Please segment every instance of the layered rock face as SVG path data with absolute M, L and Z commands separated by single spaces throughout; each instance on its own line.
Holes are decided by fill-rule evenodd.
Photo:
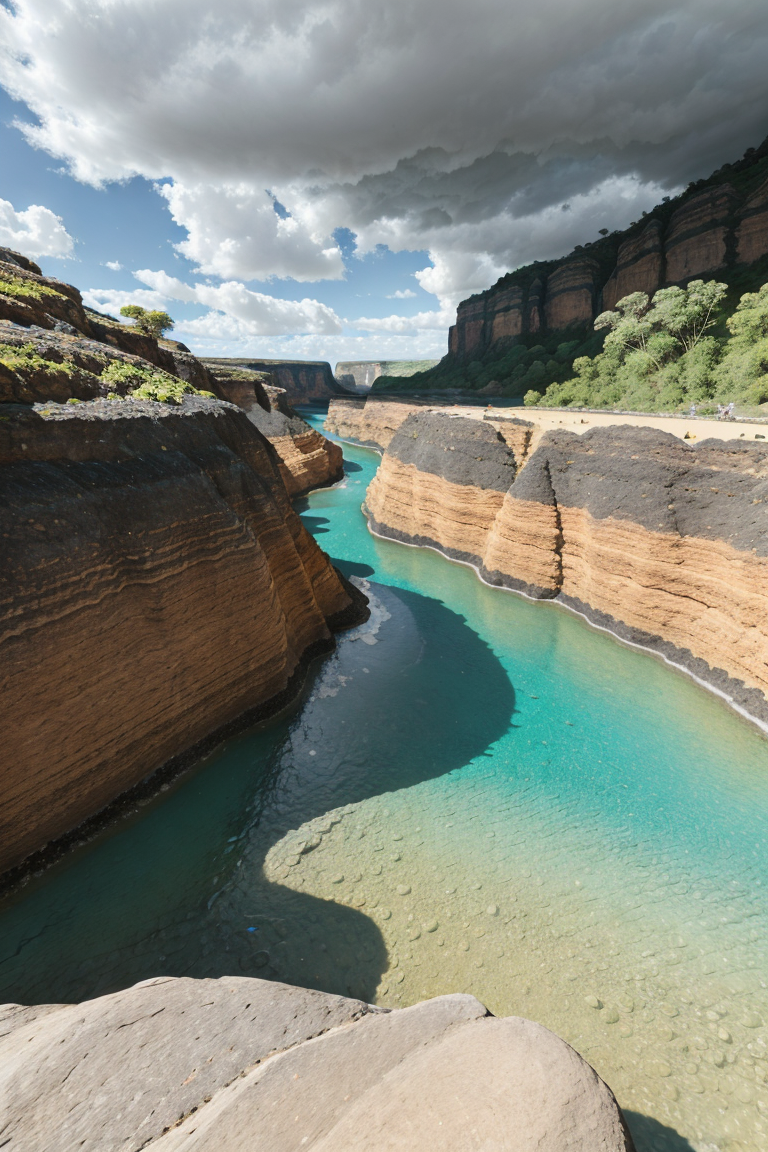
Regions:
M 286 391 L 289 401 L 293 404 L 318 402 L 325 403 L 333 396 L 339 395 L 343 390 L 336 381 L 328 362 L 269 360 L 254 358 L 202 358 L 202 362 L 215 373 L 219 369 L 230 369 L 244 368 L 259 372 L 271 374 L 277 385 Z
M 224 370 L 220 368 L 212 373 L 217 394 L 242 408 L 250 419 L 274 447 L 279 457 L 281 474 L 290 497 L 300 496 L 313 489 L 337 482 L 343 478 L 343 453 L 341 447 L 323 436 L 294 411 L 289 402 L 285 390 L 271 384 L 272 376 L 245 370 Z
M 382 398 L 371 397 L 364 400 L 350 399 L 337 399 L 330 402 L 325 423 L 325 429 L 342 438 L 382 450 L 386 448 L 395 433 L 406 418 L 424 407 L 416 402 L 402 403 Z
M 436 547 L 447 555 L 475 565 L 486 581 L 540 598 L 557 599 L 625 639 L 652 649 L 722 692 L 760 721 L 768 722 L 768 450 L 759 444 L 707 440 L 694 449 L 672 435 L 646 428 L 610 426 L 578 434 L 564 431 L 543 434 L 536 448 L 531 435 L 517 449 L 503 438 L 500 426 L 433 412 L 409 415 L 391 441 L 365 500 L 373 530 L 390 538 Z
M 542 1026 L 518 1017 L 495 1019 L 472 995 L 450 995 L 391 1012 L 361 1002 L 256 979 L 226 977 L 220 980 L 158 979 L 80 1005 L 6 1006 L 0 1021 L 0 1137 L 12 1150 L 72 1152 L 86 1146 L 106 1152 L 125 1150 L 248 1152 L 255 1148 L 276 1152 L 349 1150 L 412 1150 L 434 1147 L 450 1152 L 487 1148 L 499 1152 L 632 1152 L 633 1144 L 611 1090 L 573 1049 Z
M 293 697 L 308 659 L 333 647 L 332 631 L 364 617 L 360 594 L 349 587 L 306 531 L 289 503 L 275 452 L 241 411 L 221 401 L 192 397 L 179 406 L 133 401 L 107 401 L 33 409 L 8 406 L 0 423 L 0 515 L 4 545 L 0 557 L 4 746 L 0 824 L 0 872 L 10 869 L 51 841 L 62 837 L 162 768 L 173 772 L 236 725 L 250 722 Z
M 532 265 L 500 280 L 496 286 L 461 303 L 449 335 L 449 357 L 466 362 L 479 359 L 489 348 L 514 338 L 549 331 L 587 328 L 600 311 L 614 308 L 617 301 L 630 293 L 641 291 L 651 295 L 665 285 L 685 283 L 696 277 L 712 278 L 732 268 L 753 264 L 768 254 L 768 179 L 764 181 L 747 193 L 739 191 L 726 181 L 687 195 L 675 211 L 664 210 L 627 230 L 575 251 L 561 261 Z M 734 171 L 749 165 L 744 161 L 734 166 Z

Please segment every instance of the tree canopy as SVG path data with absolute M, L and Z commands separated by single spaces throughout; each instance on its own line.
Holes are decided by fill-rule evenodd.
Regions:
M 158 310 L 147 310 L 138 305 L 126 305 L 120 308 L 121 316 L 132 319 L 136 328 L 148 335 L 160 339 L 164 333 L 173 329 L 174 321 L 167 312 Z

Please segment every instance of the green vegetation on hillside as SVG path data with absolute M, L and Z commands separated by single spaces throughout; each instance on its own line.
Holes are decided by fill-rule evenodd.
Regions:
M 557 381 L 565 381 L 571 376 L 574 357 L 596 354 L 602 348 L 603 335 L 579 330 L 568 339 L 568 333 L 540 333 L 535 336 L 521 337 L 513 344 L 488 349 L 480 359 L 464 364 L 447 358 L 434 368 L 408 376 L 383 375 L 373 382 L 372 392 L 405 392 L 461 390 L 477 392 L 492 384 L 499 385 L 494 391 L 508 397 L 520 397 L 528 390 Z
M 107 394 L 108 399 L 122 399 L 129 398 L 167 403 L 180 403 L 185 394 L 201 395 L 213 398 L 214 393 L 199 390 L 186 381 L 170 375 L 158 369 L 151 369 L 126 361 L 112 360 L 101 374 L 101 381 L 105 384 L 114 386 Z
M 686 288 L 672 287 L 658 291 L 651 301 L 645 293 L 634 293 L 619 301 L 615 311 L 602 313 L 595 321 L 595 329 L 607 331 L 603 350 L 592 356 L 581 356 L 573 361 L 574 376 L 563 382 L 552 382 L 543 392 L 532 388 L 525 396 L 525 404 L 558 407 L 618 408 L 639 411 L 676 411 L 696 404 L 700 412 L 714 411 L 714 405 L 733 403 L 743 409 L 759 411 L 759 406 L 768 403 L 768 283 L 755 292 L 743 294 L 731 316 L 723 318 L 729 287 L 720 281 L 691 281 Z
M 65 295 L 42 283 L 3 271 L 0 275 L 0 294 L 11 297 L 22 299 L 32 299 L 39 301 L 53 297 L 64 299 Z

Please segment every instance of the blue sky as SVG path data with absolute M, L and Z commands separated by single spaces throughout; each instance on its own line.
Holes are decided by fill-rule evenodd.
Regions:
M 40 203 L 60 217 L 75 246 L 70 257 L 40 256 L 36 258 L 44 273 L 67 281 L 92 295 L 102 289 L 134 292 L 140 287 L 132 272 L 140 268 L 162 268 L 183 280 L 197 280 L 195 264 L 175 249 L 186 238 L 186 230 L 175 223 L 164 200 L 156 190 L 157 181 L 136 177 L 109 183 L 100 188 L 75 180 L 64 163 L 27 142 L 16 121 L 36 122 L 28 107 L 0 88 L 0 153 L 4 158 L 0 180 L 0 198 L 9 201 L 18 212 Z M 384 244 L 362 257 L 355 255 L 354 233 L 340 228 L 336 233 L 347 270 L 343 280 L 297 282 L 291 279 L 247 281 L 249 289 L 293 300 L 319 295 L 343 319 L 359 316 L 386 317 L 394 312 L 408 316 L 437 307 L 435 296 L 423 290 L 413 274 L 430 263 L 426 251 L 391 252 Z M 294 355 L 293 347 L 282 347 L 280 337 L 250 337 L 243 343 L 231 341 L 223 352 L 217 343 L 183 335 L 194 350 L 225 355 Z M 375 338 L 359 332 L 352 324 L 345 323 L 343 335 L 349 337 L 348 356 L 376 359 Z M 202 316 L 207 310 L 204 305 L 174 301 L 166 304 L 177 322 Z M 314 348 L 317 338 L 306 340 L 306 358 L 318 356 L 335 360 L 336 344 L 343 350 L 348 346 L 335 335 L 327 348 Z M 428 345 L 423 342 L 416 352 L 429 358 L 443 355 L 446 333 L 437 331 Z M 413 337 L 402 354 L 407 357 L 412 353 Z M 295 335 L 288 332 L 286 343 L 296 344 Z M 120 270 L 111 269 L 108 264 L 120 264 Z
M 0 243 L 24 249 L 48 271 L 79 286 L 88 304 L 110 311 L 129 301 L 167 309 L 177 320 L 176 334 L 198 353 L 328 359 L 435 358 L 444 354 L 457 303 L 522 263 L 561 256 L 607 229 L 623 228 L 662 198 L 762 142 L 768 101 L 768 6 L 743 0 L 586 0 L 477 0 L 410 0 L 225 0 L 213 9 L 208 0 L 0 0 Z

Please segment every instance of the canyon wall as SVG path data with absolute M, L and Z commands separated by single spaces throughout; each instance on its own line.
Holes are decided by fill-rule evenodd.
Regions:
M 78 288 L 42 274 L 39 266 L 19 253 L 0 247 L 0 344 L 32 341 L 51 350 L 60 361 L 66 359 L 63 350 L 72 345 L 85 361 L 108 350 L 114 354 L 125 353 L 128 361 L 133 358 L 152 365 L 201 389 L 210 389 L 211 381 L 206 369 L 182 343 L 167 339 L 158 340 L 112 318 L 84 306 Z M 0 401 L 10 399 L 30 402 L 28 398 L 2 395 L 12 386 L 0 365 Z M 74 382 L 87 392 L 80 399 L 99 394 L 87 391 L 87 381 Z M 49 393 L 31 399 L 57 399 Z M 70 391 L 61 399 L 79 395 L 79 391 Z M 62 380 L 59 385 L 66 393 L 66 381 Z
M 125 392 L 125 388 L 103 376 L 114 365 L 147 373 L 157 369 L 199 391 L 207 392 L 241 406 L 255 425 L 271 440 L 280 458 L 282 477 L 291 496 L 301 495 L 314 488 L 338 481 L 343 475 L 342 452 L 289 408 L 284 390 L 273 386 L 272 375 L 220 366 L 211 371 L 181 344 L 148 336 L 134 328 L 84 308 L 79 291 L 71 285 L 41 275 L 39 268 L 20 254 L 0 248 L 0 403 L 26 403 L 99 399 L 113 392 Z
M 326 430 L 344 439 L 382 450 L 386 448 L 395 433 L 405 419 L 423 406 L 417 402 L 402 403 L 384 398 L 372 397 L 364 399 L 338 399 L 330 401 L 324 426 Z
M 613 308 L 619 299 L 638 290 L 652 295 L 662 286 L 685 283 L 694 278 L 726 279 L 768 256 L 768 182 L 764 145 L 753 160 L 731 165 L 733 184 L 723 175 L 698 190 L 695 186 L 672 203 L 665 203 L 621 234 L 615 233 L 577 249 L 561 261 L 539 262 L 506 275 L 495 286 L 460 303 L 456 320 L 449 333 L 449 359 L 461 363 L 480 359 L 489 348 L 502 347 L 516 337 L 531 337 L 539 333 L 587 330 L 599 312 Z M 768 279 L 767 267 L 758 282 Z
M 219 369 L 230 369 L 243 368 L 270 374 L 277 385 L 286 391 L 289 400 L 291 404 L 326 403 L 330 397 L 338 395 L 344 391 L 337 382 L 328 362 L 298 361 L 251 358 L 202 358 L 202 362 L 215 373 Z
M 180 406 L 130 400 L 30 406 L 6 405 L 0 425 L 0 515 L 3 544 L 0 560 L 3 743 L 0 828 L 0 872 L 12 869 L 49 842 L 64 836 L 162 768 L 175 771 L 235 727 L 250 723 L 293 698 L 309 659 L 333 647 L 332 631 L 365 618 L 363 599 L 333 568 L 292 509 L 282 480 L 278 456 L 241 410 L 216 400 L 188 396 Z
M 643 427 L 609 426 L 577 434 L 567 431 L 547 432 L 534 440 L 521 424 L 506 440 L 501 425 L 433 412 L 411 413 L 391 440 L 365 499 L 371 528 L 385 537 L 432 547 L 475 566 L 487 582 L 564 603 L 623 638 L 646 647 L 687 669 L 763 722 L 768 720 L 768 447 L 757 443 L 708 440 L 694 448 L 666 433 Z
M 281 473 L 290 497 L 300 496 L 313 489 L 335 483 L 343 478 L 343 451 L 339 445 L 327 439 L 293 410 L 284 389 L 274 386 L 270 375 L 244 370 L 224 370 L 220 368 L 211 370 L 217 395 L 241 407 L 251 421 L 273 445 L 279 457 Z

